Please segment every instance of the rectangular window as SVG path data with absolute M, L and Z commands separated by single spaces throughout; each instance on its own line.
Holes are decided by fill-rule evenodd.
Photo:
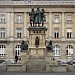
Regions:
M 22 33 L 21 28 L 17 28 L 16 32 L 16 36 L 17 38 L 21 38 L 22 37 Z
M 67 29 L 67 38 L 72 38 L 72 29 Z
M 22 21 L 22 15 L 17 15 L 17 23 L 21 23 Z
M 6 21 L 5 14 L 1 14 L 0 17 L 0 21 L 1 23 L 5 23 Z
M 72 15 L 67 15 L 67 23 L 72 23 Z
M 59 23 L 59 15 L 54 15 L 54 23 Z
M 5 38 L 5 30 L 6 29 L 2 28 L 0 30 L 0 38 Z
M 54 38 L 59 38 L 59 29 L 57 28 L 58 29 L 54 29 Z

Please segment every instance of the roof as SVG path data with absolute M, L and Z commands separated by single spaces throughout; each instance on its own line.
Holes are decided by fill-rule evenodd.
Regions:
M 0 5 L 74 5 L 75 7 L 75 0 L 0 0 Z

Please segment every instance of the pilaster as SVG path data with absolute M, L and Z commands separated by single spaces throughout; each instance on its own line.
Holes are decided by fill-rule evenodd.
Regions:
M 27 21 L 27 16 L 25 15 L 27 15 L 25 11 L 24 16 L 24 28 L 23 26 L 24 32 L 24 40 L 26 40 L 27 32 L 27 27 L 26 24 L 27 26 L 27 22 L 26 19 Z
M 9 16 L 12 14 L 8 13 L 7 14 L 7 38 L 10 38 L 11 29 L 10 25 L 11 25 L 10 21 L 11 17 Z
M 75 21 L 74 21 L 73 31 L 74 43 L 75 41 Z M 73 50 L 74 56 L 74 60 L 75 58 L 75 51 L 74 52 Z M 75 20 L 75 11 L 74 13 L 74 20 Z M 75 50 L 75 46 L 74 45 L 74 50 Z
M 62 36 L 64 39 L 64 11 L 62 14 Z
M 75 20 L 74 22 L 74 27 L 73 25 L 74 29 L 73 27 L 73 33 L 74 35 L 73 36 L 75 40 L 75 30 L 74 32 L 75 28 Z M 75 11 L 74 13 L 74 21 L 75 19 Z
M 61 34 L 61 40 L 64 41 L 65 41 L 65 30 L 64 23 L 65 25 L 64 18 L 65 20 L 64 16 L 64 12 L 62 12 L 62 28 L 61 26 L 62 32 L 61 31 L 62 36 Z
M 12 13 L 10 14 L 11 18 L 10 17 L 11 22 L 10 20 L 11 24 L 10 23 L 11 27 L 10 29 L 11 29 L 10 33 L 11 32 L 10 36 L 11 34 L 10 39 L 11 40 L 15 39 L 14 38 L 14 31 L 15 33 L 14 28 L 14 13 Z
M 52 16 L 51 18 L 52 13 L 50 11 L 49 16 L 49 22 L 48 31 L 49 39 L 48 37 L 49 41 L 52 37 L 52 18 L 51 20 Z

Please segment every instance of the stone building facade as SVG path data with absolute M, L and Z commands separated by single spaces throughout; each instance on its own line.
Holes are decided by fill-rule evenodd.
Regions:
M 28 44 L 29 42 L 29 33 L 27 29 L 30 25 L 29 20 L 29 12 L 30 12 L 32 7 L 36 8 L 35 9 L 35 11 L 37 7 L 44 8 L 45 10 L 46 21 L 44 25 L 44 26 L 48 28 L 47 32 L 46 33 L 46 42 L 47 42 L 52 39 L 53 43 L 54 56 L 56 60 L 68 61 L 69 60 L 75 59 L 75 30 L 74 32 L 75 28 L 75 1 L 73 0 L 74 1 L 63 0 L 65 1 L 61 0 L 61 1 L 59 0 L 55 1 L 57 0 L 52 1 L 54 0 L 42 0 L 44 1 L 40 0 L 39 1 L 37 0 L 0 0 L 0 60 L 14 60 L 15 55 L 16 53 L 19 57 L 21 51 L 20 47 L 22 40 L 27 41 Z

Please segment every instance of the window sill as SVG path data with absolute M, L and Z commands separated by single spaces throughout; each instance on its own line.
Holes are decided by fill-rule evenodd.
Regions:
M 23 22 L 15 22 L 15 24 L 23 24 Z
M 0 24 L 6 24 L 6 22 L 0 22 Z
M 74 38 L 66 38 L 67 40 L 72 39 Z
M 75 22 L 66 22 L 66 24 L 73 24 Z
M 53 24 L 60 24 L 60 22 L 53 22 Z
M 73 55 L 65 55 L 68 57 L 73 57 Z
M 56 57 L 60 57 L 60 55 L 53 55 Z

